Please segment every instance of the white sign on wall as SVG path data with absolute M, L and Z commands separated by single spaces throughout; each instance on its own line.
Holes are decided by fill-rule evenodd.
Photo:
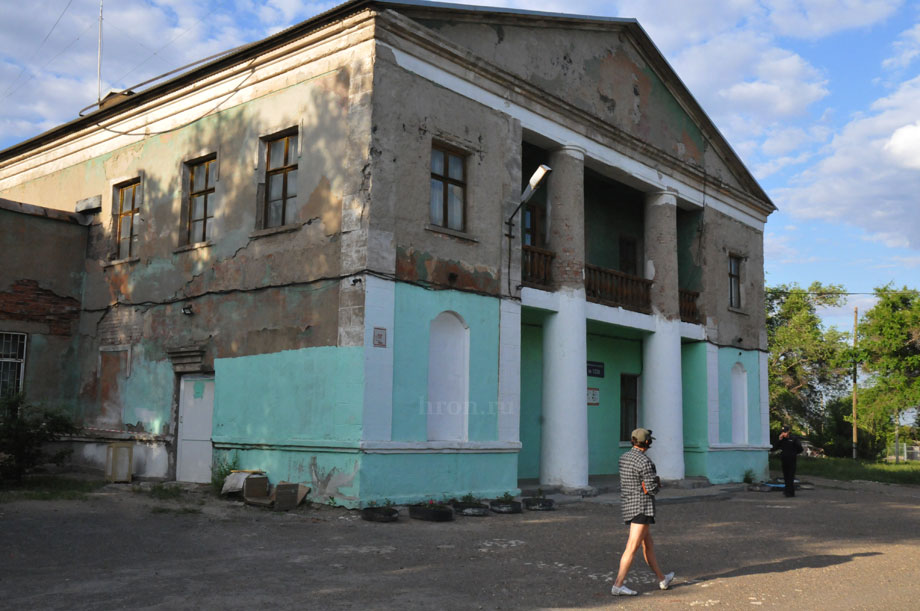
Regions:
M 587 388 L 587 406 L 600 406 L 599 390 L 598 388 Z

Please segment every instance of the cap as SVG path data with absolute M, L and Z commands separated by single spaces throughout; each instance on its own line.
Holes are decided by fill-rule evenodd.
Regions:
M 655 439 L 652 435 L 652 431 L 647 429 L 642 428 L 638 428 L 633 430 L 630 437 L 634 439 L 638 442 L 643 443 Z
M 788 426 L 783 426 L 781 430 L 781 432 L 790 432 L 790 427 Z

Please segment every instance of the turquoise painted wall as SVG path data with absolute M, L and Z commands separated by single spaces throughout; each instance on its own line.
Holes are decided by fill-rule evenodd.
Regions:
M 687 476 L 706 476 L 705 462 L 698 460 L 700 451 L 708 450 L 708 388 L 707 365 L 707 344 L 703 342 L 684 343 L 681 350 L 683 431 L 685 454 L 685 472 Z
M 214 461 L 232 461 L 235 457 L 240 469 L 264 470 L 272 486 L 282 481 L 306 484 L 311 488 L 307 498 L 312 501 L 320 503 L 329 503 L 332 498 L 335 503 L 349 507 L 359 506 L 361 455 L 356 452 L 313 452 L 290 450 L 266 449 L 216 449 L 214 453 Z
M 542 326 L 524 324 L 521 330 L 521 375 L 520 422 L 520 438 L 522 446 L 518 456 L 518 476 L 523 479 L 539 477 L 542 430 L 542 370 L 543 366 L 542 349 Z
M 382 504 L 387 499 L 399 504 L 409 503 L 431 499 L 438 500 L 461 497 L 469 493 L 478 498 L 494 498 L 508 492 L 515 496 L 520 492 L 517 486 L 517 456 L 513 453 L 434 453 L 372 454 L 363 455 L 360 476 L 361 502 L 366 505 L 371 502 Z
M 719 387 L 719 443 L 732 443 L 732 431 L 731 370 L 736 362 L 740 362 L 747 372 L 748 415 L 748 439 L 750 443 L 761 439 L 760 404 L 760 391 L 759 352 L 755 351 L 740 350 L 732 347 L 719 348 L 718 357 Z
M 587 360 L 604 363 L 604 377 L 588 377 L 588 388 L 599 388 L 600 406 L 588 406 L 589 464 L 589 475 L 613 474 L 618 472 L 618 460 L 621 454 L 629 448 L 620 446 L 620 374 L 640 375 L 642 370 L 642 349 L 640 341 L 614 338 L 599 335 L 587 334 Z
M 217 442 L 300 445 L 310 441 L 331 440 L 360 440 L 363 409 L 364 381 L 363 373 L 364 357 L 363 347 L 316 347 L 269 354 L 220 359 L 215 359 L 215 399 L 213 425 L 213 439 Z
M 717 484 L 743 481 L 746 470 L 751 470 L 755 481 L 764 481 L 768 479 L 768 453 L 762 450 L 752 451 L 736 451 L 718 451 L 700 455 L 705 462 L 706 474 L 711 483 Z
M 427 441 L 426 404 L 427 400 L 429 331 L 431 321 L 443 311 L 453 311 L 460 315 L 469 327 L 470 334 L 469 365 L 469 397 L 468 440 L 473 441 L 489 441 L 498 439 L 498 377 L 500 300 L 494 298 L 450 290 L 435 291 L 397 282 L 395 294 L 393 404 L 392 439 L 398 441 Z
M 160 360 L 145 360 L 144 351 L 140 346 L 133 349 L 130 375 L 123 381 L 122 406 L 122 421 L 125 425 L 142 426 L 144 431 L 155 434 L 167 434 L 171 417 L 175 379 L 175 374 L 172 364 L 168 359 Z
M 702 258 L 698 250 L 700 244 L 699 235 L 702 225 L 702 211 L 686 211 L 678 208 L 677 216 L 678 268 L 678 278 L 679 288 L 694 291 L 700 291 L 702 284 L 702 267 L 695 263 Z

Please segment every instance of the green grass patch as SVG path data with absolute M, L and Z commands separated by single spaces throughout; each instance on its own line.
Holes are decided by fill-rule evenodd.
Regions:
M 20 484 L 0 486 L 0 502 L 19 500 L 86 500 L 88 494 L 97 491 L 105 485 L 105 481 L 74 479 L 63 477 L 43 477 L 27 477 Z
M 167 486 L 161 483 L 154 483 L 151 487 L 147 488 L 137 485 L 132 486 L 132 491 L 136 493 L 146 494 L 152 498 L 160 500 L 166 500 L 177 501 L 181 499 L 183 495 L 183 490 L 178 486 Z
M 201 514 L 201 508 L 189 507 L 180 507 L 176 508 L 170 507 L 156 506 L 151 508 L 151 512 L 157 514 L 165 514 L 170 513 L 179 515 L 196 514 Z
M 796 473 L 798 477 L 809 475 L 845 481 L 862 480 L 898 484 L 920 484 L 920 462 L 911 462 L 898 464 L 840 458 L 806 458 L 798 457 Z M 781 464 L 778 457 L 770 456 L 770 470 L 781 471 Z

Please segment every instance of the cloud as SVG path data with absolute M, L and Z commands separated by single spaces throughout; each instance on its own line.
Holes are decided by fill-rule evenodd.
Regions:
M 798 218 L 819 218 L 860 227 L 875 239 L 889 246 L 920 249 L 920 217 L 917 213 L 916 193 L 920 193 L 920 174 L 912 165 L 917 161 L 918 143 L 917 102 L 920 97 L 920 76 L 900 84 L 891 95 L 875 100 L 868 112 L 856 116 L 834 136 L 820 161 L 796 176 L 789 187 L 775 191 L 774 198 L 783 210 Z
M 920 22 L 911 28 L 902 33 L 896 41 L 892 43 L 894 54 L 890 57 L 883 60 L 882 65 L 884 69 L 900 69 L 907 68 L 920 54 Z
M 763 3 L 769 8 L 769 18 L 778 34 L 808 39 L 820 38 L 844 30 L 858 28 L 866 28 L 891 16 L 903 4 L 902 0 L 768 0 Z

